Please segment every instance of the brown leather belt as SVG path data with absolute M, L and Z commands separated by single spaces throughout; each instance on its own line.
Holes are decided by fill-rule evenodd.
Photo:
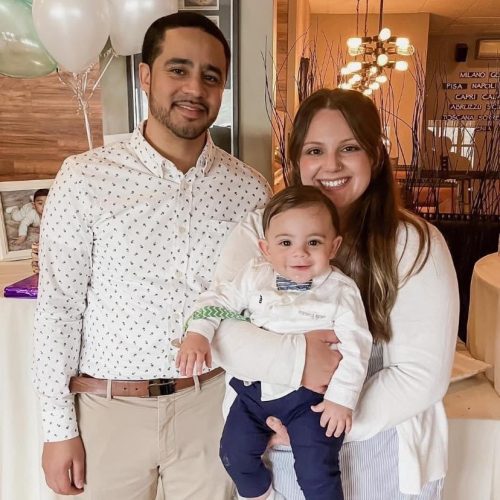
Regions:
M 146 380 L 111 380 L 111 397 L 154 397 L 172 394 L 178 391 L 195 386 L 195 382 L 193 377 L 186 378 L 177 378 L 165 379 L 165 378 Z M 94 378 L 83 373 L 81 376 L 77 376 L 71 377 L 69 387 L 71 393 L 87 393 L 106 396 L 108 393 L 108 380 Z M 224 372 L 223 368 L 216 368 L 209 372 L 198 376 L 199 383 L 203 383 Z

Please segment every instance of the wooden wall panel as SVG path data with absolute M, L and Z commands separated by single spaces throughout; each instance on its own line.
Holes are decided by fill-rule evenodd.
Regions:
M 88 150 L 88 143 L 82 114 L 78 112 L 77 102 L 70 89 L 62 84 L 56 74 L 34 79 L 19 79 L 0 76 L 0 180 L 22 180 L 54 177 L 66 157 Z M 90 101 L 90 121 L 94 147 L 102 145 L 102 111 L 99 88 Z M 99 69 L 94 69 L 91 80 L 95 77 Z
M 275 101 L 277 110 L 282 111 L 286 111 L 287 95 L 287 88 L 288 52 L 288 0 L 277 0 L 277 14 L 276 35 L 277 39 L 276 48 L 276 88 L 277 86 Z

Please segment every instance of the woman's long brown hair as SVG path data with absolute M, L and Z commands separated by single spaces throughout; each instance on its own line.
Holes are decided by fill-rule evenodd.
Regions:
M 340 110 L 359 143 L 369 156 L 372 167 L 370 183 L 365 192 L 348 210 L 345 218 L 342 222 L 344 242 L 335 263 L 347 274 L 353 278 L 360 289 L 372 335 L 375 340 L 388 341 L 391 337 L 390 314 L 394 305 L 400 284 L 396 251 L 396 245 L 401 222 L 407 231 L 409 225 L 416 229 L 419 239 L 419 246 L 415 260 L 408 273 L 403 277 L 403 281 L 420 270 L 428 258 L 430 247 L 429 227 L 423 220 L 401 208 L 387 151 L 384 145 L 379 113 L 371 100 L 358 91 L 335 89 L 320 89 L 303 101 L 295 117 L 288 150 L 290 168 L 288 181 L 293 185 L 301 185 L 300 162 L 303 146 L 310 124 L 317 112 L 323 109 Z

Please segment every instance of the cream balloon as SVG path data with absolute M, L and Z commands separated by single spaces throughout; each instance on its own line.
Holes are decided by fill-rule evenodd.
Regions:
M 131 55 L 141 52 L 144 35 L 151 24 L 158 18 L 177 12 L 178 8 L 178 0 L 108 0 L 111 20 L 110 33 L 111 44 L 117 55 Z
M 96 61 L 108 38 L 110 25 L 108 5 L 105 0 L 33 0 L 32 14 L 35 28 L 42 42 L 47 50 L 58 63 L 58 65 L 71 72 L 78 73 L 83 71 Z

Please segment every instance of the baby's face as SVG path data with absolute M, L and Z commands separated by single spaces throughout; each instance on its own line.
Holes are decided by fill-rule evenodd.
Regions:
M 39 196 L 34 200 L 33 205 L 37 213 L 38 213 L 41 217 L 47 197 L 48 196 Z
M 330 267 L 330 261 L 335 255 L 340 245 L 342 238 L 338 236 L 332 222 L 327 208 L 319 204 L 310 206 L 290 209 L 280 213 L 273 217 L 266 232 L 266 240 L 261 240 L 259 244 L 263 254 L 278 274 L 299 283 L 303 283 L 326 272 Z

